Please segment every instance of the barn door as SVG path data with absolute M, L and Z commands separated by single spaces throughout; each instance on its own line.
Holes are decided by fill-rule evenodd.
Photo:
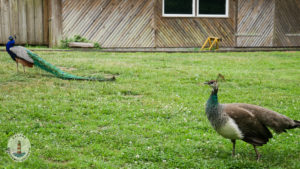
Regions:
M 299 47 L 300 45 L 300 1 L 298 0 L 276 0 L 276 8 L 275 15 L 276 21 L 274 33 L 274 46 L 279 47 L 287 47 L 287 46 L 291 47 L 295 46 Z
M 275 0 L 238 0 L 238 10 L 236 39 L 237 47 L 268 47 L 273 46 L 273 40 L 274 20 Z
M 16 44 L 28 44 L 37 45 L 48 44 L 48 36 L 49 32 L 48 25 L 48 0 L 0 0 L 0 44 L 5 44 L 8 40 L 9 35 L 17 35 Z

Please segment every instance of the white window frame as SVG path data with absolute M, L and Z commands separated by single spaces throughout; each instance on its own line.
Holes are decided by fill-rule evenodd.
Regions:
M 197 17 L 202 17 L 217 18 L 229 18 L 229 0 L 226 0 L 225 15 L 221 15 L 217 14 L 213 15 L 215 14 L 199 14 L 199 0 L 197 0 L 197 4 L 196 9 L 197 7 L 196 11 L 197 9 Z
M 195 17 L 195 13 L 196 13 L 195 9 L 196 7 L 195 8 L 196 2 L 195 4 L 196 0 L 192 0 L 192 14 L 165 14 L 165 0 L 163 0 L 163 4 L 162 11 L 163 17 Z

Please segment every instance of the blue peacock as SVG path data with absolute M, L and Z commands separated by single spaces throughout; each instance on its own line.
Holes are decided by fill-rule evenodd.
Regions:
M 25 73 L 25 67 L 30 67 L 31 69 L 34 65 L 54 75 L 59 78 L 67 80 L 79 80 L 100 81 L 114 81 L 116 77 L 109 78 L 99 77 L 101 78 L 87 77 L 83 77 L 70 74 L 62 71 L 62 70 L 55 66 L 49 63 L 40 57 L 29 50 L 21 46 L 15 46 L 15 38 L 17 37 L 10 36 L 9 39 L 8 43 L 6 45 L 6 50 L 13 60 L 16 62 L 17 66 L 17 72 L 19 63 L 23 65 L 23 70 Z

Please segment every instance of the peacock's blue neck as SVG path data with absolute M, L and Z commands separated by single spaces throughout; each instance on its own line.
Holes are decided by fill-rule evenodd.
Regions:
M 17 60 L 15 59 L 16 57 L 16 55 L 12 52 L 10 50 L 11 47 L 14 47 L 15 43 L 15 41 L 13 40 L 12 40 L 8 41 L 8 43 L 6 45 L 6 50 L 13 60 Z
M 10 48 L 14 46 L 15 45 L 15 41 L 13 40 L 11 40 L 7 42 L 6 47 L 6 51 L 8 52 Z

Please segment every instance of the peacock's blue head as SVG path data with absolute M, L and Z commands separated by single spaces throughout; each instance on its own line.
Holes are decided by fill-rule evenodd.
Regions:
M 6 45 L 6 51 L 8 52 L 11 50 L 8 50 L 12 47 L 14 47 L 15 43 L 15 42 L 14 38 L 15 39 L 12 35 L 11 37 L 10 35 L 9 40 Z
M 9 36 L 9 38 L 7 38 L 11 41 L 15 39 L 14 38 L 13 36 Z

